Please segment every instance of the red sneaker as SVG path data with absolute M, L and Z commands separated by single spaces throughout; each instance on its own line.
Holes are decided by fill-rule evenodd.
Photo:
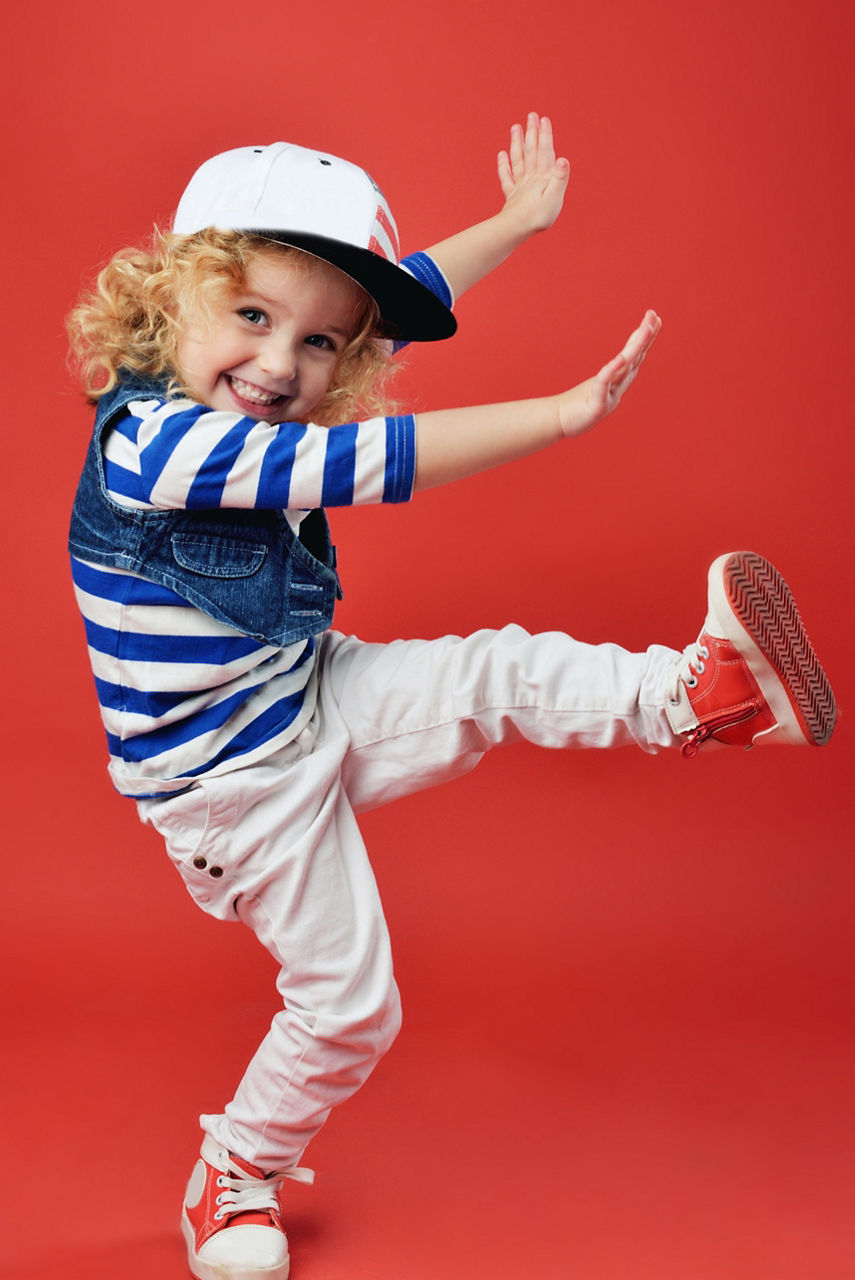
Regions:
M 311 1183 L 312 1171 L 297 1168 L 279 1173 L 268 1174 L 220 1148 L 210 1136 L 206 1136 L 187 1188 L 182 1213 L 181 1227 L 187 1246 L 190 1271 L 199 1280 L 287 1280 L 290 1264 L 287 1239 L 281 1222 L 278 1192 L 285 1177 Z
M 749 747 L 758 739 L 777 743 L 823 745 L 830 738 L 836 719 L 836 704 L 830 684 L 813 650 L 789 588 L 777 570 L 764 558 L 752 552 L 738 552 L 720 557 L 710 567 L 708 581 L 708 613 L 698 642 L 687 647 L 674 672 L 674 682 L 666 701 L 666 711 L 674 732 L 686 736 L 682 754 L 692 758 L 706 740 Z

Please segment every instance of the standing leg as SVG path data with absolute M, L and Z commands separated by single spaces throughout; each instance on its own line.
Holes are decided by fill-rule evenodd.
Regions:
M 299 741 L 255 767 L 198 783 L 191 791 L 162 802 L 142 802 L 143 813 L 161 832 L 193 897 L 211 915 L 246 922 L 281 966 L 277 982 L 285 1007 L 276 1017 L 224 1115 L 202 1117 L 203 1128 L 220 1145 L 265 1169 L 293 1168 L 332 1107 L 356 1090 L 394 1038 L 400 1023 L 399 999 L 393 976 L 389 939 L 377 888 L 361 835 L 339 776 L 346 743 L 337 731 L 318 739 L 307 729 Z
M 252 928 L 281 965 L 277 984 L 284 1002 L 224 1114 L 202 1116 L 205 1140 L 186 1193 L 182 1222 L 191 1272 L 202 1280 L 286 1280 L 289 1265 L 287 1240 L 281 1225 L 276 1192 L 283 1176 L 302 1176 L 295 1163 L 332 1108 L 355 1092 L 391 1043 L 400 1025 L 399 996 L 394 982 L 387 930 L 371 868 L 339 775 L 344 743 L 339 733 L 315 741 L 307 730 L 297 742 L 259 766 L 205 781 L 166 802 L 141 802 L 142 814 L 165 835 L 171 853 L 198 904 L 221 919 L 241 919 Z
M 388 934 L 374 877 L 354 815 L 339 782 L 326 797 L 315 818 L 300 838 L 267 855 L 257 874 L 244 874 L 236 911 L 280 964 L 277 986 L 284 1003 L 222 1117 L 203 1117 L 203 1128 L 265 1168 L 288 1168 L 295 1164 L 332 1109 L 358 1089 L 395 1038 L 400 1026 L 400 1002 L 394 978 Z M 278 797 L 263 797 L 253 809 L 252 821 L 263 826 L 275 819 Z

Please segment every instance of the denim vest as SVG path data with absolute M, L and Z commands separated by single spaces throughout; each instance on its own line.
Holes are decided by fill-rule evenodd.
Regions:
M 267 644 L 280 648 L 319 633 L 331 625 L 336 600 L 342 596 L 326 517 L 322 510 L 311 511 L 303 520 L 298 538 L 281 512 L 251 509 L 175 510 L 143 510 L 124 507 L 107 496 L 101 439 L 132 400 L 166 397 L 165 384 L 128 377 L 99 400 L 93 435 L 73 507 L 68 549 L 76 557 L 102 565 L 128 570 L 174 591 L 215 620 Z

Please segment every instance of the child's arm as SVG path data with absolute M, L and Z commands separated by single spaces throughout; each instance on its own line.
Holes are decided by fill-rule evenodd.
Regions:
M 648 311 L 637 329 L 632 333 L 620 354 L 610 361 L 593 377 L 560 395 L 506 403 L 423 413 L 416 416 L 417 444 L 415 491 L 447 483 L 539 451 L 566 438 L 585 432 L 613 411 L 633 381 L 662 325 L 654 311 Z
M 425 250 L 440 267 L 456 300 L 470 287 L 503 262 L 513 250 L 534 234 L 551 226 L 561 211 L 571 168 L 566 158 L 555 159 L 551 122 L 533 112 L 528 115 L 525 130 L 518 123 L 512 127 L 509 150 L 500 152 L 498 158 L 498 174 L 506 202 L 499 213 Z
M 659 318 L 650 310 L 619 354 L 590 379 L 559 395 L 521 401 L 373 419 L 329 428 L 293 422 L 274 424 L 209 409 L 190 400 L 142 399 L 129 405 L 123 429 L 108 433 L 104 446 L 105 477 L 112 499 L 137 507 L 161 509 L 280 509 L 406 501 L 414 491 L 447 483 L 535 452 L 590 428 L 615 409 L 632 382 L 660 328 Z

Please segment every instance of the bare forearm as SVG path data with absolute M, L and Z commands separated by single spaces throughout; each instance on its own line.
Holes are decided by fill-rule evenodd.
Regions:
M 634 380 L 662 325 L 655 312 L 648 310 L 619 353 L 594 376 L 557 395 L 533 399 L 423 413 L 416 416 L 416 458 L 415 487 L 417 491 L 451 482 L 535 453 L 588 430 L 614 411 Z
M 456 301 L 463 293 L 504 262 L 531 234 L 512 218 L 500 213 L 430 247 L 426 251 L 441 269 Z
M 419 491 L 451 482 L 535 453 L 560 441 L 563 437 L 559 417 L 557 396 L 544 398 L 422 413 L 416 416 L 417 448 L 415 490 Z

